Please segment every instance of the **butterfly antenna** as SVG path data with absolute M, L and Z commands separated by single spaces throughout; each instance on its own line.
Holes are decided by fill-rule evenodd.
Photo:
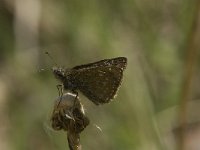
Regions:
M 50 54 L 50 53 L 46 51 L 45 54 L 48 55 L 52 62 L 57 66 L 58 66 L 58 65 Z

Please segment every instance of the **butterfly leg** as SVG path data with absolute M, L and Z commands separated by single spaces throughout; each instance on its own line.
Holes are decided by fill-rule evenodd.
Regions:
M 59 97 L 63 95 L 63 85 L 61 84 L 59 84 L 56 86 L 59 94 Z
M 73 93 L 76 95 L 75 98 L 72 109 L 75 108 L 76 103 L 78 99 L 78 92 L 74 90 L 72 90 L 72 94 Z
M 57 109 L 58 107 L 59 106 L 62 99 L 63 93 L 63 88 L 64 90 L 63 85 L 60 84 L 55 87 L 57 87 L 60 99 L 57 105 Z

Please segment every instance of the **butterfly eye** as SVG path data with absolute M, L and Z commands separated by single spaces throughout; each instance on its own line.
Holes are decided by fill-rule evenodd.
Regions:
M 58 68 L 54 67 L 53 69 L 52 67 L 53 72 L 55 76 L 55 77 L 59 77 L 63 76 L 61 70 Z
M 59 69 L 57 67 L 53 67 L 52 70 L 54 72 L 58 71 Z

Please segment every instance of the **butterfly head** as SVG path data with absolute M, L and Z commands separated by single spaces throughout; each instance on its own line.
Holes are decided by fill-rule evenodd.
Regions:
M 52 70 L 55 77 L 60 80 L 63 81 L 65 77 L 65 70 L 63 68 L 59 67 L 53 67 Z

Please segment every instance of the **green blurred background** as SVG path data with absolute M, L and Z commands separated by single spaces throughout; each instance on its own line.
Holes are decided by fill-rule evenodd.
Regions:
M 68 149 L 66 133 L 62 131 L 53 131 L 50 125 L 50 118 L 53 105 L 58 93 L 56 86 L 59 82 L 54 77 L 50 69 L 54 65 L 43 52 L 48 51 L 59 65 L 68 68 L 78 65 L 92 62 L 111 57 L 124 56 L 128 58 L 128 65 L 125 71 L 123 83 L 115 100 L 110 103 L 98 107 L 89 101 L 83 95 L 79 95 L 85 108 L 86 114 L 90 119 L 91 123 L 81 134 L 81 142 L 83 150 L 170 150 L 177 149 L 200 150 L 200 128 L 199 124 L 200 76 L 199 45 L 198 41 L 200 32 L 198 24 L 199 2 L 194 0 L 118 0 L 23 0 L 0 0 L 0 120 L 0 150 L 59 150 Z M 179 120 L 188 124 L 184 137 L 184 143 L 180 135 Z M 103 131 L 98 130 L 95 125 L 99 126 Z

